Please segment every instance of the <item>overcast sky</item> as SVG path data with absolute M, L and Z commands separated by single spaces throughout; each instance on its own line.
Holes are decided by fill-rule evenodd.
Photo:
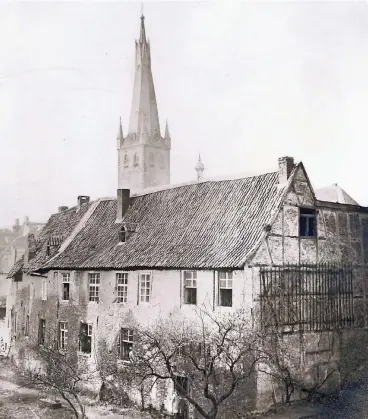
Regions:
M 225 176 L 234 173 L 255 173 L 277 169 L 278 157 L 289 155 L 304 163 L 314 186 L 321 187 L 337 182 L 362 205 L 368 205 L 366 148 L 368 99 L 368 4 L 353 2 L 246 2 L 224 1 L 218 2 L 145 2 L 146 30 L 151 43 L 152 67 L 162 131 L 167 117 L 172 138 L 171 183 L 183 182 L 195 179 L 194 167 L 199 151 L 206 168 L 205 177 Z M 92 199 L 117 194 L 117 163 L 116 140 L 120 115 L 125 133 L 128 128 L 134 76 L 134 41 L 139 35 L 141 2 L 102 2 L 44 2 L 0 3 L 0 227 L 10 226 L 16 217 L 30 216 L 32 221 L 45 221 L 61 205 L 74 206 L 78 195 L 90 195 Z

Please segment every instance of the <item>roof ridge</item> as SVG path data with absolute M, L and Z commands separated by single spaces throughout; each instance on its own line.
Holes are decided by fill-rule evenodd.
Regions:
M 82 217 L 73 230 L 62 243 L 56 254 L 51 258 L 47 261 L 47 263 L 51 262 L 51 261 L 62 253 L 69 245 L 74 239 L 78 233 L 82 230 L 89 219 L 94 212 L 95 210 L 103 199 L 98 199 L 92 203 L 90 207 Z
M 197 184 L 209 183 L 213 183 L 247 179 L 252 178 L 263 176 L 271 174 L 278 173 L 278 171 L 274 170 L 246 176 L 242 174 L 226 176 L 221 176 L 209 178 L 205 179 L 201 181 L 196 180 L 179 183 L 175 184 L 164 185 L 148 188 L 143 189 L 145 190 L 134 192 L 132 194 L 133 197 L 141 196 L 157 192 L 174 189 L 182 187 L 189 186 Z

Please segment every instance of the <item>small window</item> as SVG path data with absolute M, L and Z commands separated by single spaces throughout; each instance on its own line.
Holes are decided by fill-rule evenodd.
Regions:
M 193 304 L 193 305 L 197 304 L 197 272 L 195 271 L 184 271 L 184 303 L 187 304 Z
M 94 302 L 99 302 L 99 297 L 100 279 L 100 274 L 98 273 L 89 273 L 89 301 Z
M 79 350 L 84 353 L 91 353 L 92 341 L 92 325 L 90 324 L 85 323 L 81 323 L 79 339 Z
M 139 165 L 139 157 L 137 153 L 135 153 L 134 156 L 134 161 L 133 163 L 135 167 Z
M 47 278 L 43 278 L 42 280 L 41 299 L 45 301 L 46 299 L 47 301 Z
M 189 386 L 189 382 L 188 377 L 175 375 L 177 376 L 174 376 L 174 388 L 177 394 L 181 395 L 185 395 L 188 394 Z
M 46 324 L 46 320 L 44 319 L 39 319 L 39 326 L 38 341 L 39 345 L 44 345 L 45 343 L 45 338 Z
M 62 300 L 64 301 L 68 301 L 70 298 L 70 273 L 62 273 Z
M 50 247 L 50 245 L 47 245 L 46 250 L 46 256 L 50 256 L 51 252 Z
M 154 166 L 154 157 L 153 153 L 150 153 L 149 156 L 149 164 L 151 167 Z
M 30 316 L 28 315 L 26 316 L 25 331 L 25 336 L 29 336 L 29 332 Z
M 119 231 L 119 242 L 121 243 L 125 243 L 126 241 L 126 228 L 123 226 L 122 226 Z
M 59 323 L 59 349 L 63 351 L 64 350 L 66 350 L 67 344 L 68 323 L 69 322 L 62 321 L 60 322 Z
M 300 208 L 299 211 L 299 236 L 302 237 L 315 237 L 317 234 L 316 210 L 315 209 L 305 208 Z
M 117 273 L 116 276 L 116 281 L 117 299 L 117 303 L 126 303 L 127 301 L 128 281 L 128 273 L 124 272 L 126 273 Z
M 139 301 L 142 303 L 148 303 L 150 302 L 151 290 L 151 275 L 149 274 L 141 274 L 140 277 L 140 297 Z
M 120 332 L 119 341 L 119 356 L 121 360 L 129 361 L 129 355 L 133 346 L 133 330 L 125 328 L 122 328 Z
M 125 155 L 124 158 L 124 167 L 127 167 L 125 168 L 129 167 L 129 160 L 128 155 Z
M 219 283 L 219 305 L 221 306 L 228 307 L 232 307 L 232 291 L 233 285 L 232 272 L 230 272 L 220 271 L 218 275 Z

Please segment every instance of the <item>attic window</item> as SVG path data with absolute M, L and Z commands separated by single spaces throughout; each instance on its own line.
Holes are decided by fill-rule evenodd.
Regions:
M 317 227 L 316 210 L 311 208 L 300 208 L 299 211 L 299 236 L 302 237 L 316 237 L 317 233 Z
M 125 243 L 126 241 L 126 230 L 125 226 L 123 226 L 120 228 L 119 235 L 119 242 L 121 243 Z

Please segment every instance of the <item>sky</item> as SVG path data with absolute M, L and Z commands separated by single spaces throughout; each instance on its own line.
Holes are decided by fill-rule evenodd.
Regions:
M 241 2 L 224 0 L 215 2 L 167 1 L 144 3 L 146 30 L 151 44 L 152 66 L 162 132 L 167 118 L 172 139 L 171 164 L 171 184 L 195 180 L 194 167 L 200 152 L 205 166 L 205 178 L 224 177 L 234 174 L 247 175 L 277 170 L 278 158 L 287 155 L 303 162 L 314 187 L 318 188 L 337 183 L 362 205 L 368 205 L 366 142 L 368 119 L 368 2 Z M 84 2 L 0 2 L 0 227 L 12 226 L 15 218 L 29 216 L 31 221 L 43 222 L 62 205 L 76 206 L 78 195 L 90 195 L 91 199 L 117 195 L 117 161 L 116 140 L 120 115 L 125 133 L 128 129 L 134 77 L 134 41 L 139 35 L 141 2 Z

